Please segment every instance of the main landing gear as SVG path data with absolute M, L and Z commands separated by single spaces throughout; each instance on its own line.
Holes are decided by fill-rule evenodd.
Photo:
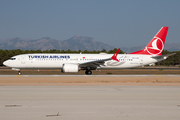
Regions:
M 87 75 L 91 75 L 92 73 L 92 71 L 90 70 L 86 70 L 85 73 Z

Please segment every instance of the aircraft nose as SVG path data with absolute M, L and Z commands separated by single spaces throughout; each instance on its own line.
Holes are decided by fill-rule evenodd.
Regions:
M 3 65 L 8 66 L 9 62 L 8 61 L 4 61 L 3 64 Z

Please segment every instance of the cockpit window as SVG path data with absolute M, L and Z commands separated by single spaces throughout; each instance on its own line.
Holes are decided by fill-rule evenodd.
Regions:
M 10 60 L 16 60 L 16 58 L 10 58 Z

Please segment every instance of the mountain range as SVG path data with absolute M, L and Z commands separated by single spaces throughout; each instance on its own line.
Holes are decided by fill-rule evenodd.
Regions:
M 77 51 L 79 50 L 83 51 L 86 50 L 91 51 L 96 50 L 102 50 L 104 49 L 108 51 L 113 49 L 116 47 L 100 42 L 96 41 L 94 38 L 83 36 L 81 36 L 77 35 L 69 39 L 61 41 L 59 40 L 53 39 L 48 37 L 44 37 L 40 39 L 32 40 L 27 40 L 19 38 L 18 37 L 7 40 L 0 40 L 0 49 L 13 49 L 32 50 L 38 50 L 36 49 L 45 50 L 55 49 L 60 50 L 68 50 L 68 49 Z M 180 43 L 174 43 L 172 44 L 167 44 L 165 45 L 165 49 L 169 51 L 180 51 Z M 127 53 L 128 53 L 143 49 L 145 45 L 143 46 L 133 47 L 129 48 L 121 47 L 121 50 Z

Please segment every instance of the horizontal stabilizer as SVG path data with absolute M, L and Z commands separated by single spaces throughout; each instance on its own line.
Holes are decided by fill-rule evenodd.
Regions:
M 177 54 L 175 53 L 171 53 L 173 54 L 169 54 L 157 56 L 153 56 L 152 58 L 159 59 L 166 59 L 170 56 Z

